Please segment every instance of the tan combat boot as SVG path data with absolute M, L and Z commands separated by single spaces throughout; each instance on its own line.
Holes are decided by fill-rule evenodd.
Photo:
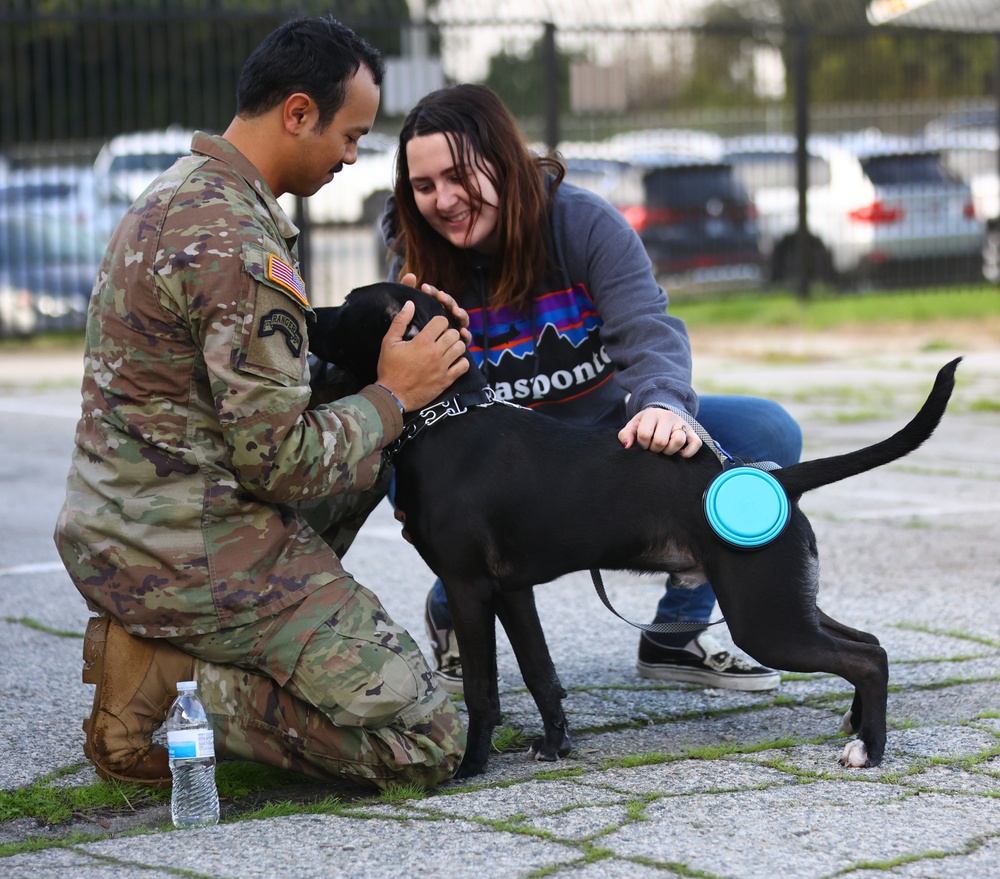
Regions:
M 171 782 L 167 751 L 163 746 L 152 744 L 152 734 L 163 722 L 176 693 L 176 682 L 193 679 L 194 658 L 161 639 L 145 639 L 132 636 L 116 621 L 100 617 L 89 620 L 85 634 L 83 682 L 96 685 L 92 714 L 83 724 L 86 737 L 84 752 L 101 778 L 166 788 Z

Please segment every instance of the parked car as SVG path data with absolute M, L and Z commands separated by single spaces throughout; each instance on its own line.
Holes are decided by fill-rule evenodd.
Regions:
M 189 154 L 193 131 L 177 127 L 170 127 L 166 129 L 122 134 L 111 138 L 101 149 L 95 159 L 93 169 L 99 183 L 99 193 L 105 200 L 122 205 L 122 214 L 160 173 L 170 167 L 180 156 Z
M 40 214 L 59 218 L 82 227 L 104 240 L 108 239 L 120 216 L 119 209 L 107 203 L 99 196 L 97 178 L 90 166 L 46 166 L 13 170 L 0 180 L 0 218 L 16 218 L 20 216 Z
M 811 263 L 816 277 L 853 286 L 865 286 L 875 281 L 914 281 L 971 279 L 980 275 L 984 225 L 976 218 L 969 186 L 948 172 L 938 152 L 917 140 L 868 135 L 810 138 L 807 145 L 807 219 L 810 233 Z M 796 184 L 796 146 L 792 136 L 766 136 L 735 138 L 726 142 L 725 156 L 754 199 L 759 215 L 762 248 L 773 280 L 786 281 L 797 276 L 798 191 Z
M 29 336 L 34 333 L 37 326 L 38 319 L 33 296 L 31 291 L 17 282 L 6 269 L 0 266 L 0 338 L 19 336 Z
M 25 295 L 31 300 L 36 316 L 31 330 L 81 329 L 85 326 L 87 306 L 95 279 L 104 251 L 104 243 L 71 219 L 40 213 L 0 217 L 0 286 L 16 292 L 18 304 L 23 303 Z
M 986 235 L 983 247 L 983 276 L 992 283 L 1000 283 L 1000 160 L 997 155 L 1000 138 L 995 128 L 982 127 L 968 130 L 955 130 L 927 135 L 926 140 L 935 149 L 939 151 L 946 166 L 951 172 L 969 185 L 976 218 L 985 225 Z
M 565 144 L 560 150 L 567 168 L 566 180 L 598 193 L 618 208 L 640 235 L 658 278 L 670 291 L 703 289 L 756 286 L 763 278 L 755 206 L 744 188 L 736 179 L 731 166 L 721 158 L 715 136 L 693 137 L 691 132 L 655 132 L 650 137 L 620 136 L 597 145 Z

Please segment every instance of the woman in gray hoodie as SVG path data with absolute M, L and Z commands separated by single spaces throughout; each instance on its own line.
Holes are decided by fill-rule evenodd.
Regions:
M 409 113 L 400 132 L 395 189 L 381 224 L 390 255 L 389 278 L 397 281 L 407 272 L 450 293 L 468 313 L 472 355 L 499 396 L 571 423 L 606 424 L 626 447 L 637 444 L 653 453 L 692 457 L 703 443 L 685 416 L 694 417 L 731 455 L 786 466 L 799 460 L 802 431 L 788 413 L 773 401 L 751 397 L 697 395 L 691 387 L 691 348 L 683 321 L 667 313 L 668 297 L 656 280 L 641 240 L 618 210 L 597 195 L 562 181 L 564 170 L 556 159 L 532 155 L 504 103 L 487 86 L 462 84 L 429 93 Z M 781 682 L 778 674 L 730 653 L 707 629 L 716 601 L 709 582 L 693 590 L 671 588 L 669 580 L 653 621 L 704 624 L 681 634 L 641 634 L 637 668 L 642 677 L 748 691 L 773 689 Z M 425 617 L 441 684 L 452 693 L 462 692 L 461 661 L 441 581 L 428 594 Z

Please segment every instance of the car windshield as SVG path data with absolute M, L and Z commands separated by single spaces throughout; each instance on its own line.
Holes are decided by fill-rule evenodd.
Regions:
M 159 153 L 140 153 L 120 155 L 112 160 L 110 167 L 111 173 L 123 173 L 145 171 L 160 172 L 170 167 L 182 154 L 175 152 L 163 152 Z
M 729 167 L 725 165 L 707 165 L 654 169 L 645 175 L 647 207 L 684 209 L 702 207 L 710 200 L 715 199 L 727 202 L 744 202 L 745 198 Z
M 874 185 L 925 184 L 947 183 L 954 182 L 937 154 L 880 155 L 862 160 L 862 166 L 865 173 Z

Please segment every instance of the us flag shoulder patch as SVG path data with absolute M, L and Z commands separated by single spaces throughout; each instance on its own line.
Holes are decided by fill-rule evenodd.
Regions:
M 287 290 L 302 304 L 308 308 L 309 304 L 303 279 L 289 264 L 273 254 L 268 254 L 267 277 Z

